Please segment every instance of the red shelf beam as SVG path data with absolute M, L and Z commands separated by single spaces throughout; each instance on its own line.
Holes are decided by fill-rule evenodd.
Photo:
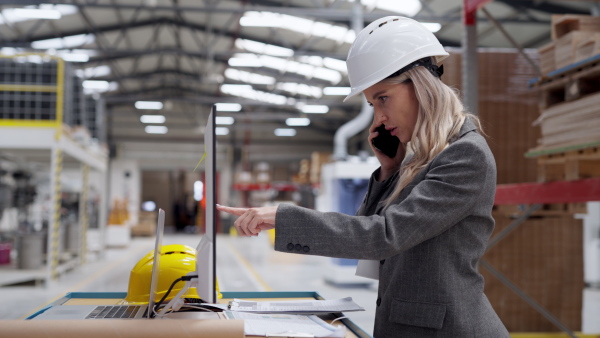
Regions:
M 283 184 L 255 183 L 251 183 L 247 184 L 243 183 L 237 183 L 233 185 L 233 190 L 244 191 L 261 191 L 265 190 L 288 191 L 296 191 L 298 186 L 291 184 Z
M 561 181 L 545 183 L 535 183 L 505 184 L 497 186 L 494 205 L 500 205 L 533 204 L 572 203 L 578 203 L 592 201 L 600 201 L 600 178 L 591 178 L 577 181 Z

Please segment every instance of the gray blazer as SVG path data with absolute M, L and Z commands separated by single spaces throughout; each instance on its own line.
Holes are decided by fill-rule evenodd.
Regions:
M 374 338 L 395 337 L 470 337 L 477 338 L 510 337 L 484 294 L 484 281 L 477 269 L 478 261 L 482 256 L 494 227 L 494 221 L 491 215 L 496 185 L 496 167 L 494 158 L 484 138 L 478 133 L 472 121 L 467 119 L 460 130 L 459 137 L 428 164 L 402 192 L 390 207 L 384 209 L 384 201 L 392 192 L 398 180 L 398 174 L 382 182 L 377 182 L 372 175 L 367 194 L 355 217 L 338 213 L 325 213 L 289 205 L 281 205 L 277 210 L 275 247 L 278 251 L 343 258 L 380 260 L 379 284 L 374 333 Z

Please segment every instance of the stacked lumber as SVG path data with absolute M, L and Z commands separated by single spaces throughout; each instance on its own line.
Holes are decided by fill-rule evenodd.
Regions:
M 529 150 L 526 157 L 537 158 L 538 172 L 537 180 L 541 182 L 556 180 L 572 180 L 600 176 L 600 170 L 594 170 L 600 163 L 598 148 L 600 144 L 600 61 L 595 59 L 600 53 L 600 18 L 581 15 L 554 15 L 552 19 L 552 36 L 554 40 L 551 44 L 540 48 L 540 65 L 544 74 L 556 69 L 564 68 L 551 76 L 542 77 L 536 84 L 540 91 L 540 115 L 532 125 L 540 127 L 541 136 L 536 147 Z M 576 67 L 562 68 L 578 62 Z M 553 53 L 553 60 L 549 59 Z
M 546 149 L 573 146 L 587 143 L 600 142 L 600 82 L 598 85 L 598 92 L 583 97 L 579 99 L 551 106 L 543 110 L 540 117 L 533 123 L 540 126 L 542 137 L 539 141 L 540 148 Z
M 597 54 L 600 49 L 600 17 L 594 17 L 587 15 L 582 15 L 564 14 L 564 15 L 552 15 L 552 42 L 540 48 L 540 68 L 543 75 L 547 75 L 550 72 L 589 58 Z

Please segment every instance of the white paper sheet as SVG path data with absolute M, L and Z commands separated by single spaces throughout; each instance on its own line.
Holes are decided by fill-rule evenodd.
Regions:
M 244 319 L 244 331 L 246 335 L 268 336 L 272 337 L 281 335 L 285 336 L 310 337 L 344 337 L 346 332 L 344 326 L 334 326 L 327 323 L 318 317 L 313 315 L 309 316 L 303 315 L 279 314 L 262 314 L 226 311 L 226 315 L 228 319 Z
M 309 314 L 332 313 L 337 312 L 364 311 L 364 309 L 354 302 L 351 297 L 334 300 L 303 300 L 281 301 L 252 301 L 240 299 L 234 299 L 230 304 L 229 310 L 234 311 L 238 311 L 260 313 L 286 313 Z

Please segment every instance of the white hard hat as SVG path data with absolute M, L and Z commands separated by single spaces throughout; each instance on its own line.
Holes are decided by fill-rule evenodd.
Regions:
M 351 91 L 344 101 L 356 95 L 408 65 L 425 57 L 434 57 L 437 65 L 449 55 L 431 31 L 417 21 L 402 16 L 389 16 L 377 20 L 371 23 L 360 32 L 349 51 L 347 61 L 348 74 L 351 87 Z

